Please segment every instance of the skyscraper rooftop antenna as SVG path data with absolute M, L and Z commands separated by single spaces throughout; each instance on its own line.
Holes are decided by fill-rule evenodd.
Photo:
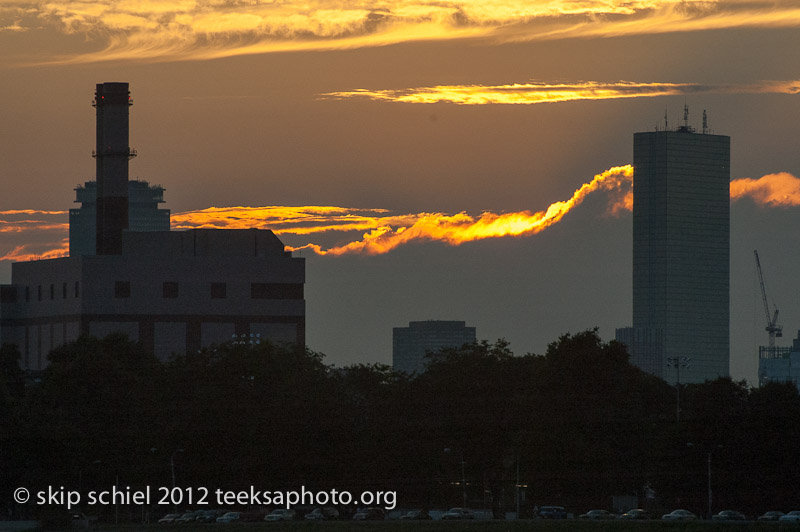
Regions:
M 684 127 L 687 131 L 688 129 L 688 119 L 689 113 L 688 106 L 686 103 L 684 106 Z
M 665 127 L 665 131 L 667 131 L 669 130 L 668 125 L 668 121 L 667 108 L 665 108 L 664 119 Z
M 708 133 L 708 129 L 707 114 L 705 108 L 703 111 L 702 130 L 703 135 Z

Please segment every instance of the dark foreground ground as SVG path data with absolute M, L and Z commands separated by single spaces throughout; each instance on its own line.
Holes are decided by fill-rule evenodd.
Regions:
M 790 523 L 762 523 L 750 522 L 728 523 L 706 522 L 683 523 L 655 521 L 627 522 L 589 522 L 573 520 L 559 521 L 503 521 L 449 522 L 438 521 L 418 522 L 385 521 L 379 522 L 312 522 L 266 523 L 219 525 L 177 525 L 99 526 L 100 532 L 268 532 L 279 530 L 293 532 L 342 532 L 346 531 L 369 532 L 447 532 L 454 531 L 477 532 L 520 532 L 524 531 L 545 532 L 603 532 L 607 531 L 620 532 L 652 531 L 665 532 L 699 531 L 706 532 L 726 531 L 751 532 L 800 531 L 800 524 Z

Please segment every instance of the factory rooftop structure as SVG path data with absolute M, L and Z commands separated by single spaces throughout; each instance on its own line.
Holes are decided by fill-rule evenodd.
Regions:
M 183 353 L 244 336 L 248 338 L 300 346 L 305 344 L 304 258 L 293 257 L 271 230 L 206 230 L 141 232 L 129 229 L 128 160 L 136 153 L 128 146 L 128 108 L 132 104 L 127 83 L 99 83 L 94 104 L 97 110 L 97 139 L 96 234 L 94 254 L 74 254 L 65 258 L 16 263 L 12 265 L 12 284 L 0 286 L 0 343 L 15 343 L 22 353 L 22 369 L 39 370 L 47 366 L 47 354 L 53 349 L 84 334 L 100 337 L 121 331 L 164 360 L 172 353 Z

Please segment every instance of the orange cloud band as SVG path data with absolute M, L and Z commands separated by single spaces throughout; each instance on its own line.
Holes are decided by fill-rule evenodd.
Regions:
M 600 174 L 595 175 L 593 179 L 576 190 L 570 199 L 553 203 L 545 210 L 534 213 L 527 211 L 504 214 L 484 213 L 476 219 L 463 212 L 455 215 L 436 213 L 425 213 L 417 215 L 417 219 L 411 226 L 402 226 L 395 229 L 388 225 L 383 225 L 363 235 L 362 239 L 325 250 L 315 244 L 287 248 L 291 250 L 311 249 L 321 255 L 339 255 L 353 253 L 373 255 L 385 253 L 405 244 L 415 241 L 439 241 L 452 245 L 482 239 L 535 234 L 557 223 L 571 210 L 582 203 L 588 194 L 598 190 L 617 192 L 610 209 L 613 213 L 619 210 L 619 205 L 626 205 L 627 195 L 618 193 L 632 181 L 633 168 L 630 164 L 611 168 Z
M 501 214 L 486 212 L 475 218 L 463 212 L 457 214 L 427 213 L 392 215 L 386 209 L 358 209 L 328 206 L 285 207 L 281 206 L 211 208 L 174 214 L 172 218 L 172 229 L 209 228 L 243 229 L 248 228 L 263 228 L 287 235 L 308 235 L 339 232 L 366 231 L 360 239 L 328 248 L 315 243 L 286 248 L 293 251 L 309 249 L 321 255 L 366 254 L 371 255 L 385 253 L 405 244 L 420 241 L 437 241 L 452 245 L 483 239 L 536 234 L 557 223 L 570 211 L 581 204 L 589 194 L 603 190 L 609 197 L 608 212 L 615 215 L 633 208 L 632 182 L 634 169 L 630 164 L 609 168 L 578 188 L 569 199 L 553 203 L 545 209 L 537 212 L 526 211 Z M 800 178 L 785 172 L 766 175 L 757 179 L 746 178 L 733 180 L 730 186 L 731 201 L 750 198 L 759 206 L 788 208 L 800 205 Z M 0 259 L 19 261 L 65 256 L 68 252 L 68 238 L 53 242 L 16 246 Z M 0 219 L 0 225 L 5 224 L 7 233 L 25 230 L 64 234 L 67 224 L 57 224 L 43 220 L 23 220 L 20 230 L 13 230 L 13 221 Z M 64 211 L 28 211 L 0 211 L 0 216 L 15 214 L 63 214 Z
M 624 81 L 608 83 L 591 81 L 567 84 L 556 84 L 532 82 L 490 86 L 482 85 L 460 85 L 378 90 L 360 89 L 322 94 L 322 98 L 342 99 L 347 98 L 365 98 L 373 100 L 406 103 L 433 103 L 444 102 L 462 105 L 509 104 L 533 104 L 562 102 L 580 100 L 597 100 L 651 97 L 704 93 L 771 93 L 800 94 L 800 81 L 771 81 L 754 84 L 730 85 L 714 85 L 667 83 L 645 83 Z
M 541 2 L 526 0 L 489 1 L 485 0 L 338 0 L 271 1 L 169 0 L 18 0 L 0 3 L 0 32 L 78 35 L 84 37 L 91 51 L 55 58 L 49 53 L 42 61 L 65 63 L 71 62 L 192 60 L 284 51 L 322 50 L 370 47 L 417 41 L 477 39 L 490 43 L 697 31 L 747 27 L 800 27 L 800 9 L 793 0 L 754 2 L 731 0 L 556 0 Z
M 781 172 L 779 173 L 769 174 L 757 179 L 748 178 L 736 179 L 731 182 L 730 188 L 731 200 L 737 200 L 747 196 L 760 205 L 772 207 L 789 207 L 800 206 L 800 179 L 789 173 Z
M 69 239 L 65 238 L 58 242 L 51 242 L 39 244 L 27 244 L 16 246 L 9 252 L 0 257 L 0 261 L 20 262 L 66 257 L 69 253 Z

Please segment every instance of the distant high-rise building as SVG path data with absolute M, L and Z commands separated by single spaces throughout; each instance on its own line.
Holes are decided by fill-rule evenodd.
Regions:
M 426 354 L 430 352 L 436 352 L 444 348 L 457 348 L 476 341 L 476 327 L 466 327 L 464 321 L 431 321 L 410 321 L 408 327 L 399 327 L 393 328 L 393 370 L 408 373 L 419 373 L 424 371 L 426 367 Z
M 159 209 L 159 204 L 164 203 L 164 188 L 159 185 L 151 185 L 145 180 L 131 180 L 127 182 L 128 192 L 128 230 L 135 231 L 170 231 L 170 209 Z M 96 231 L 97 185 L 96 181 L 89 181 L 75 188 L 76 194 L 75 202 L 81 204 L 80 208 L 69 209 L 69 230 L 70 256 L 95 255 L 96 249 Z
M 635 133 L 634 139 L 633 270 L 633 328 L 619 329 L 616 337 L 629 345 L 633 364 L 672 383 L 679 378 L 682 383 L 699 382 L 729 375 L 729 359 L 730 137 L 696 132 L 685 125 L 676 130 Z
M 782 346 L 759 346 L 759 355 L 758 378 L 759 386 L 763 386 L 771 382 L 791 382 L 800 388 L 800 331 L 798 331 L 798 336 L 794 339 L 792 347 Z

